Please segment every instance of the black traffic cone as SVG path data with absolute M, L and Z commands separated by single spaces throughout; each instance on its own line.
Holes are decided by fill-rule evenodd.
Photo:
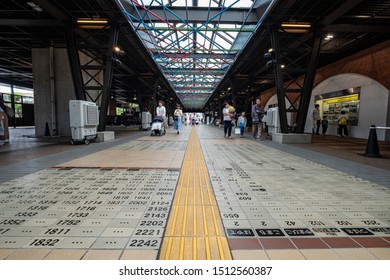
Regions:
M 48 122 L 46 122 L 45 128 L 45 132 L 44 136 L 46 137 L 50 137 L 51 136 L 48 124 Z
M 377 138 L 376 127 L 375 125 L 371 125 L 370 130 L 369 137 L 367 142 L 365 154 L 361 154 L 366 157 L 381 158 L 378 142 Z

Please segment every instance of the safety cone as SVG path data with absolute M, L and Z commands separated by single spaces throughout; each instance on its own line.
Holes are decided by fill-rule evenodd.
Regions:
M 376 127 L 375 125 L 371 125 L 370 130 L 369 136 L 366 147 L 366 150 L 364 154 L 359 154 L 366 157 L 381 158 L 382 156 L 380 154 L 378 142 L 377 138 Z
M 47 121 L 45 127 L 45 132 L 44 136 L 46 137 L 50 137 L 51 136 L 48 123 Z

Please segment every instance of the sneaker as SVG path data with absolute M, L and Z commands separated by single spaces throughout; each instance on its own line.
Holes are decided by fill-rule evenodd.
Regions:
M 179 134 L 179 131 L 177 131 L 177 134 Z
M 232 136 L 227 137 L 230 139 L 232 139 Z
M 5 143 L 9 143 L 9 139 L 6 139 L 2 142 Z
M 225 138 L 228 136 L 225 134 L 224 137 Z

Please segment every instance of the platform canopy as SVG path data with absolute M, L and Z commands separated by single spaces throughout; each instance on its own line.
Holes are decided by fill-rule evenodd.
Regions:
M 129 22 L 146 47 L 166 78 L 171 84 L 174 91 L 186 108 L 199 109 L 203 108 L 209 98 L 225 75 L 230 66 L 234 63 L 239 53 L 254 33 L 259 24 L 259 6 L 264 12 L 271 1 L 267 0 L 201 0 L 197 1 L 191 0 L 116 0 Z

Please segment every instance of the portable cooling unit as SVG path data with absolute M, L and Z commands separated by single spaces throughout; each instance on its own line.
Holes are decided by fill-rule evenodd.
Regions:
M 84 142 L 85 144 L 89 144 L 90 140 L 94 140 L 97 142 L 99 141 L 97 135 L 97 127 L 99 123 L 99 111 L 97 106 L 95 103 L 86 101 L 78 100 L 70 100 L 69 104 L 70 124 L 72 137 L 71 142 L 73 144 L 76 142 Z
M 152 116 L 150 112 L 142 112 L 141 118 L 142 126 L 142 130 L 149 130 L 151 128 Z
M 269 108 L 267 112 L 267 114 L 263 120 L 264 121 L 267 123 L 268 127 L 268 133 L 272 135 L 272 134 L 276 133 L 280 133 L 280 122 L 278 106 L 273 108 Z M 292 114 L 289 112 L 288 111 L 287 116 L 288 125 L 291 125 L 292 119 Z

